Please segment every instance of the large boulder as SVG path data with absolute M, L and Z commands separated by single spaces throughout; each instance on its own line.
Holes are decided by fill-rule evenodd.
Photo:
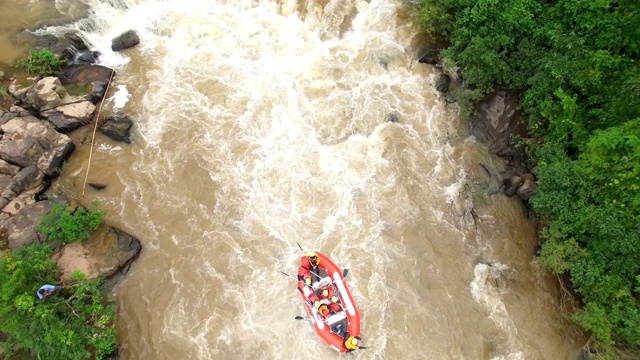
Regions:
M 471 126 L 472 134 L 480 141 L 488 145 L 493 153 L 510 146 L 511 134 L 519 134 L 526 135 L 526 129 L 519 123 L 520 113 L 518 108 L 519 104 L 519 97 L 516 93 L 503 90 L 498 90 L 488 96 L 477 105 L 476 110 L 471 119 Z
M 63 281 L 70 278 L 71 274 L 77 269 L 81 271 L 91 279 L 101 276 L 108 277 L 114 275 L 117 271 L 125 266 L 139 255 L 142 247 L 140 241 L 131 235 L 102 223 L 90 238 L 84 241 L 65 245 L 60 252 L 53 257 L 57 263 L 62 272 L 62 277 Z
M 49 124 L 32 117 L 21 117 L 12 119 L 5 124 L 1 125 L 0 128 L 4 134 L 0 140 L 0 157 L 10 163 L 24 167 L 38 163 L 40 157 L 45 151 L 60 147 L 67 147 L 71 139 L 67 136 L 59 133 Z
M 131 139 L 130 130 L 133 125 L 133 122 L 129 116 L 122 114 L 116 113 L 106 119 L 105 123 L 100 127 L 100 131 L 105 135 L 114 140 L 127 143 L 131 143 Z
M 62 84 L 68 87 L 73 87 L 76 89 L 86 89 L 82 93 L 85 99 L 95 104 L 103 98 L 108 83 L 115 74 L 114 70 L 104 66 L 87 64 L 78 64 L 65 67 L 59 75 Z
M 136 32 L 131 30 L 125 32 L 113 39 L 112 38 L 112 43 L 111 47 L 112 51 L 118 51 L 129 48 L 133 47 L 138 44 L 139 44 L 140 40 Z

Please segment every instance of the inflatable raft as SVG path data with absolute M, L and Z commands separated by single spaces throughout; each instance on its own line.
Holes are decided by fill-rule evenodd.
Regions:
M 341 269 L 327 257 L 318 251 L 314 253 L 320 259 L 316 267 L 311 267 L 307 256 L 301 257 L 301 264 L 298 270 L 298 288 L 314 326 L 316 332 L 328 345 L 341 353 L 348 352 L 343 343 L 349 336 L 360 336 L 360 315 L 346 283 Z M 323 305 L 332 306 L 332 310 L 328 316 L 323 317 L 314 304 L 317 300 Z M 331 300 L 322 298 L 321 293 L 323 289 L 329 289 L 338 300 L 331 305 Z M 310 274 L 312 285 L 307 285 L 304 281 L 305 274 Z

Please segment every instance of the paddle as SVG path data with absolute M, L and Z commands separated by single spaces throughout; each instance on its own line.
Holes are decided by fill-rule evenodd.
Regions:
M 298 320 L 304 320 L 304 317 L 300 316 L 296 316 L 295 319 Z
M 348 269 L 344 269 L 343 272 L 343 277 L 344 279 L 347 275 L 349 270 Z
M 298 242 L 295 243 L 299 246 L 300 250 L 304 252 L 303 248 L 301 246 Z

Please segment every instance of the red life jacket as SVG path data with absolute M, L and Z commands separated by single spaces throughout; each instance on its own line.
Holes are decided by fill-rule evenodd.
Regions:
M 328 287 L 320 291 L 320 298 L 325 299 L 331 299 L 331 297 L 333 297 L 335 293 L 333 287 L 334 286 L 328 286 Z

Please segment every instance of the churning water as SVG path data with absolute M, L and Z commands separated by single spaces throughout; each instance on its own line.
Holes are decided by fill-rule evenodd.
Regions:
M 435 69 L 415 61 L 420 39 L 401 0 L 232 1 L 212 0 L 84 0 L 90 16 L 46 31 L 78 30 L 102 53 L 101 62 L 118 72 L 103 112 L 122 111 L 136 119 L 134 145 L 118 145 L 100 136 L 92 159 L 90 181 L 109 183 L 108 189 L 88 195 L 102 202 L 112 223 L 138 236 L 145 246 L 142 255 L 112 294 L 118 304 L 118 327 L 122 359 L 266 359 L 339 358 L 316 336 L 309 322 L 293 318 L 305 313 L 293 280 L 279 272 L 296 273 L 301 247 L 322 251 L 350 271 L 347 280 L 362 314 L 363 344 L 369 348 L 344 356 L 360 359 L 571 359 L 577 347 L 560 318 L 555 285 L 531 267 L 531 251 L 536 242 L 535 226 L 523 216 L 521 204 L 498 193 L 500 163 L 467 133 L 468 126 L 434 88 Z M 110 39 L 129 28 L 138 31 L 142 44 L 122 53 L 110 52 Z M 64 175 L 67 180 L 85 175 L 88 141 L 75 154 Z

